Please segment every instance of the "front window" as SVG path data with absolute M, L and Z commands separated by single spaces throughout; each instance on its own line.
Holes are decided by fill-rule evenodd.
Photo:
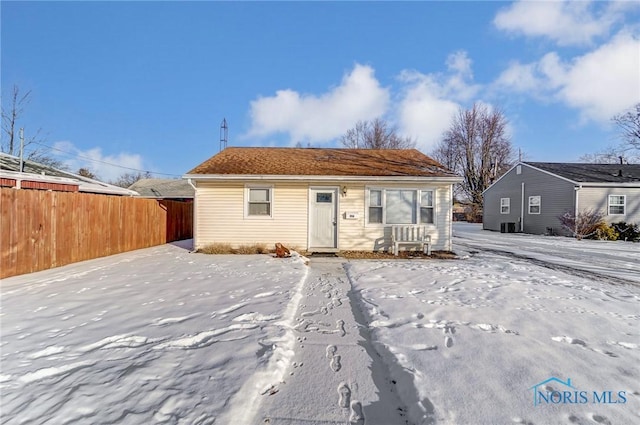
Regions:
M 368 217 L 368 223 L 373 224 L 430 224 L 434 223 L 434 192 L 430 190 L 402 189 L 369 189 Z
M 510 198 L 501 198 L 500 203 L 500 208 L 501 214 L 509 214 L 510 212 Z
M 369 223 L 383 223 L 383 218 L 382 195 L 382 190 L 375 190 L 371 189 L 369 193 Z
M 529 214 L 540 214 L 541 210 L 541 197 L 539 196 L 530 196 L 529 199 Z
M 271 216 L 272 189 L 264 187 L 260 188 L 254 187 L 256 188 L 248 188 L 247 216 Z
M 625 209 L 626 199 L 625 195 L 609 195 L 608 207 L 609 215 L 625 215 Z

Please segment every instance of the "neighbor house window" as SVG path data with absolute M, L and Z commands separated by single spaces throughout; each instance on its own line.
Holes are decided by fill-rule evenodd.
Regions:
M 608 205 L 608 211 L 609 215 L 625 215 L 625 211 L 626 195 L 609 195 L 608 200 L 609 198 Z
M 430 190 L 402 189 L 369 189 L 368 214 L 368 223 L 373 224 L 429 224 L 434 223 L 434 192 Z
M 500 210 L 501 214 L 509 214 L 510 212 L 510 198 L 501 198 L 500 203 Z
M 272 188 L 268 187 L 249 187 L 247 190 L 247 216 L 271 216 L 272 208 Z
M 528 205 L 529 210 L 529 214 L 540 214 L 541 208 L 541 197 L 539 196 L 530 196 Z

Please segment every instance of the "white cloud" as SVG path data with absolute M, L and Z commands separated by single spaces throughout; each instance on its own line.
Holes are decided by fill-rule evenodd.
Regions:
M 582 119 L 606 122 L 615 114 L 640 101 L 640 40 L 627 33 L 620 33 L 608 43 L 582 56 L 577 57 L 570 61 L 564 61 L 554 52 L 544 55 L 539 61 L 527 64 L 513 63 L 497 78 L 495 85 L 498 89 L 527 93 L 533 96 L 556 100 L 580 111 Z
M 546 37 L 556 42 L 560 45 L 586 45 L 592 43 L 594 38 L 607 35 L 614 24 L 624 19 L 624 11 L 632 7 L 638 7 L 631 2 L 601 2 L 579 1 L 518 1 L 498 13 L 494 19 L 494 24 L 497 28 L 511 33 L 520 34 L 531 37 Z
M 381 116 L 387 111 L 390 95 L 388 89 L 382 87 L 375 77 L 373 67 L 356 64 L 353 70 L 342 78 L 340 85 L 321 95 L 302 94 L 290 89 L 277 91 L 275 96 L 259 98 L 251 102 L 251 113 L 252 124 L 247 136 L 256 136 L 261 137 L 276 133 L 288 133 L 292 143 L 299 141 L 317 143 L 328 142 L 342 135 L 359 120 L 370 120 Z
M 581 110 L 584 117 L 603 121 L 607 121 L 615 114 L 640 101 L 640 39 L 627 35 L 620 35 L 607 44 L 575 60 L 565 76 L 566 82 L 560 93 L 560 97 L 568 104 Z
M 54 143 L 53 147 L 60 152 L 71 154 L 72 156 L 64 161 L 71 172 L 76 173 L 81 168 L 87 168 L 95 174 L 96 174 L 99 180 L 107 182 L 112 181 L 126 172 L 133 173 L 138 172 L 128 169 L 144 170 L 143 161 L 141 156 L 137 154 L 130 154 L 125 152 L 109 155 L 104 155 L 99 147 L 83 150 L 77 147 L 72 143 L 68 141 L 62 141 Z M 113 164 L 118 166 L 108 165 Z
M 482 86 L 473 83 L 473 75 L 471 69 L 471 61 L 464 50 L 450 54 L 446 61 L 449 72 L 445 74 L 423 74 L 416 71 L 404 71 L 400 76 L 400 80 L 404 85 L 403 94 L 398 106 L 398 117 L 399 129 L 402 134 L 416 139 L 418 147 L 425 151 L 431 150 L 440 139 L 443 133 L 449 128 L 451 119 L 458 109 L 461 103 L 471 101 L 478 93 Z

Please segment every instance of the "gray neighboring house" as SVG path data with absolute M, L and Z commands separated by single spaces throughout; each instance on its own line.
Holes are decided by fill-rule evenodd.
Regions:
M 139 197 L 182 201 L 189 202 L 194 200 L 195 190 L 186 180 L 178 179 L 163 179 L 149 178 L 147 179 L 141 179 L 129 186 L 129 189 L 139 193 Z
M 590 209 L 604 211 L 606 221 L 610 223 L 624 221 L 630 223 L 640 223 L 640 164 L 606 164 L 519 162 L 483 192 L 483 229 L 506 232 L 521 232 L 533 234 L 553 234 L 570 235 L 568 229 L 562 229 L 558 217 L 569 211 L 575 213 Z

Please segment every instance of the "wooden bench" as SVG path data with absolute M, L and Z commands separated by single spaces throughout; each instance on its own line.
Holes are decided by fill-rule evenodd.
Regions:
M 394 255 L 399 255 L 399 247 L 402 245 L 409 245 L 420 246 L 426 255 L 431 255 L 431 236 L 427 233 L 426 226 L 416 225 L 394 225 L 392 228 L 392 242 Z

